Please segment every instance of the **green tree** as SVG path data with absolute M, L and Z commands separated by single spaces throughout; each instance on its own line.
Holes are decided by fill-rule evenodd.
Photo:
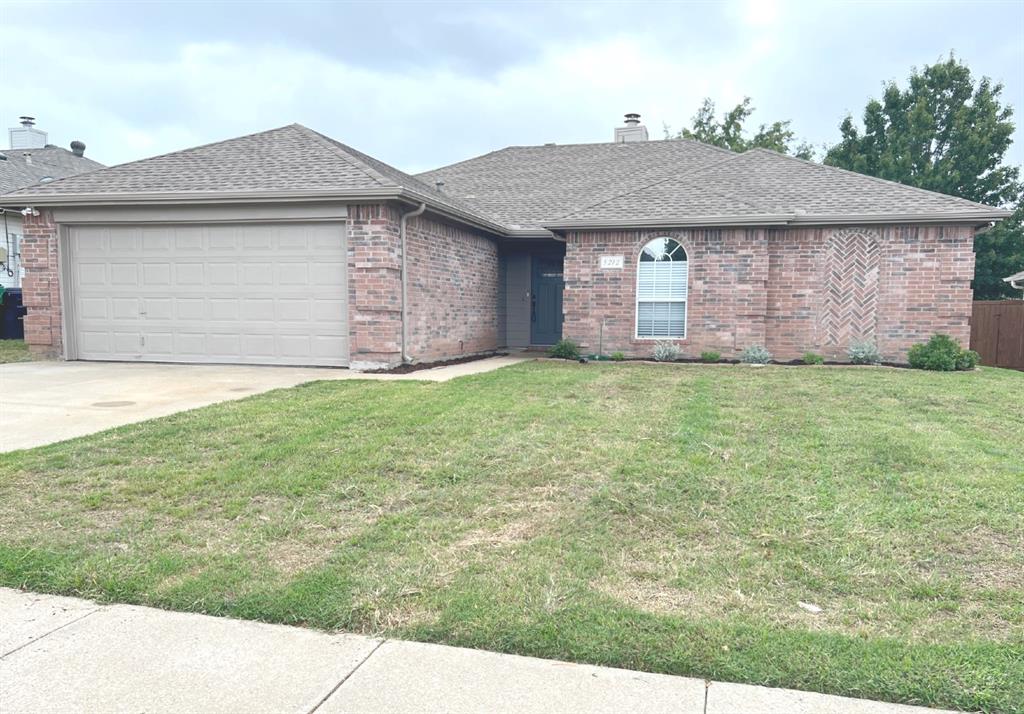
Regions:
M 709 98 L 705 98 L 700 108 L 691 120 L 691 126 L 673 134 L 669 128 L 665 128 L 666 138 L 680 138 L 691 139 L 739 152 L 754 148 L 763 148 L 794 155 L 800 158 L 813 159 L 814 151 L 810 144 L 802 142 L 794 146 L 795 134 L 790 127 L 791 121 L 777 121 L 770 124 L 762 124 L 750 139 L 746 137 L 744 125 L 755 110 L 751 105 L 751 99 L 747 97 L 718 120 L 715 103 Z
M 828 150 L 823 163 L 990 205 L 1015 209 L 1015 215 L 976 237 L 976 274 L 973 286 L 976 299 L 990 299 L 1013 294 L 1001 278 L 1024 268 L 1024 235 L 1020 167 L 1005 164 L 1005 155 L 1013 140 L 1012 107 L 1001 104 L 1002 85 L 984 77 L 975 81 L 969 68 L 951 54 L 948 59 L 912 72 L 905 90 L 894 82 L 886 83 L 881 101 L 871 98 L 864 110 L 862 131 L 848 115 L 840 125 L 842 141 Z

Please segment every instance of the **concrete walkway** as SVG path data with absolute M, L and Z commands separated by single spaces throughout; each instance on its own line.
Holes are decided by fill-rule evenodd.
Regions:
M 729 684 L 439 646 L 350 635 L 330 635 L 304 629 L 128 606 L 100 606 L 84 600 L 40 595 L 0 588 L 0 710 L 5 714 L 144 712 L 151 713 L 282 712 L 330 714 L 452 712 L 515 712 L 519 714 L 595 713 L 750 714 L 908 714 L 933 710 L 787 690 Z
M 81 436 L 118 426 L 311 381 L 348 379 L 446 381 L 457 377 L 486 372 L 529 359 L 519 354 L 485 359 L 404 374 L 365 374 L 344 369 L 140 363 L 39 361 L 0 365 L 0 452 L 33 447 Z

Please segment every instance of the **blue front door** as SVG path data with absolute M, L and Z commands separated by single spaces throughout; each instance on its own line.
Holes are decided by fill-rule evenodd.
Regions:
M 531 295 L 531 345 L 553 345 L 561 339 L 563 318 L 563 258 L 559 256 L 533 256 L 532 286 Z

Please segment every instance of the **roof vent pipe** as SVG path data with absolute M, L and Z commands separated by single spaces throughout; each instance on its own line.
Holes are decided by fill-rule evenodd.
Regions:
M 82 141 L 78 140 L 73 140 L 70 145 L 71 150 L 74 155 L 79 157 L 83 157 L 85 152 L 86 146 Z
M 444 191 L 445 182 L 442 180 L 439 180 L 435 181 L 435 187 L 437 191 L 442 192 Z

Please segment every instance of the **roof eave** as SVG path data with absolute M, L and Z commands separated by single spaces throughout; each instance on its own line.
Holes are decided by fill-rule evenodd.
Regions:
M 1003 209 L 993 208 L 989 211 L 971 211 L 873 214 L 800 214 L 794 215 L 791 223 L 795 225 L 830 225 L 912 223 L 960 223 L 983 224 L 1009 217 L 1013 213 Z
M 792 220 L 793 215 L 762 214 L 757 215 L 723 216 L 686 216 L 652 219 L 584 219 L 562 220 L 546 223 L 543 227 L 552 230 L 605 229 L 628 228 L 674 228 L 720 226 L 746 226 L 785 225 Z
M 259 203 L 389 200 L 403 200 L 415 203 L 425 203 L 434 212 L 498 235 L 510 235 L 506 227 L 449 205 L 419 191 L 396 186 L 345 189 L 316 189 L 253 191 L 154 192 L 53 194 L 10 194 L 0 196 L 0 207 L 18 208 L 26 206 L 44 207 L 188 205 L 192 204 Z

